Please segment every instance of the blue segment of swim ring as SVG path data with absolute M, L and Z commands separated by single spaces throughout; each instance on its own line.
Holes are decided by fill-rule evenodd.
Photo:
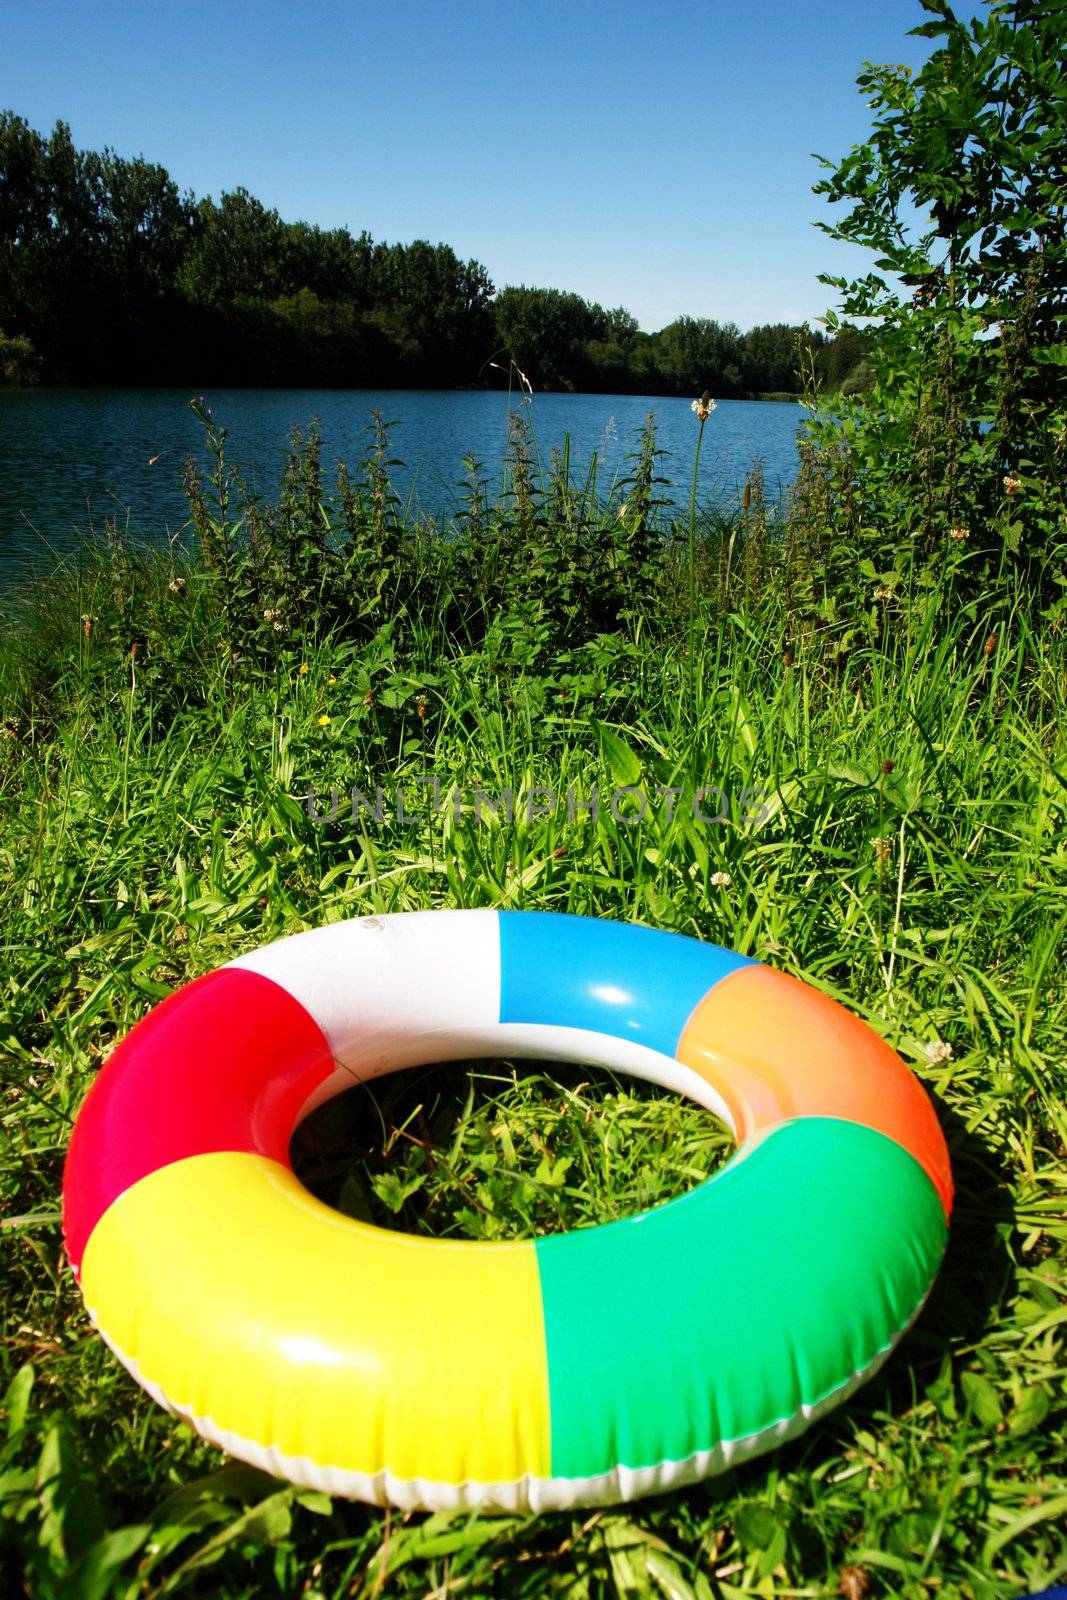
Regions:
M 501 948 L 501 1023 L 549 1024 L 595 1031 L 631 1041 L 672 1056 L 686 1022 L 705 994 L 729 973 L 756 963 L 734 952 L 691 938 L 633 924 L 555 913 L 499 912 Z

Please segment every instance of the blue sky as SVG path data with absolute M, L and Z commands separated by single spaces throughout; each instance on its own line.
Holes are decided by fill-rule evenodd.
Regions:
M 598 0 L 417 0 L 369 5 L 362 0 L 173 0 L 168 4 L 8 0 L 0 30 L 0 102 L 44 131 L 62 117 L 80 146 L 142 155 L 165 165 L 180 187 L 213 194 L 243 185 L 287 218 L 367 231 L 384 241 L 441 240 L 484 263 L 497 287 L 522 282 L 568 289 L 609 306 L 626 305 L 650 331 L 683 313 L 740 323 L 818 318 L 829 302 L 816 274 L 868 269 L 867 255 L 829 240 L 811 225 L 830 211 L 810 190 L 820 174 L 810 152 L 838 156 L 867 132 L 869 114 L 853 80 L 863 59 L 920 64 L 931 46 L 906 34 L 923 16 L 917 0 L 761 0 L 603 4 Z

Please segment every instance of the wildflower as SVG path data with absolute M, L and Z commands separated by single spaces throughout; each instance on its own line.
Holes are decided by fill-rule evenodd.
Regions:
M 425 698 L 420 697 L 416 705 L 416 712 L 420 721 L 425 720 L 428 709 L 428 704 Z
M 179 576 L 174 576 L 168 583 L 168 591 L 179 596 L 183 595 L 186 591 L 186 580 Z
M 89 639 L 92 633 L 95 619 L 91 614 L 85 613 L 81 615 L 81 619 L 83 635 L 85 639 Z
M 947 1042 L 939 1040 L 927 1045 L 925 1052 L 927 1062 L 931 1065 L 939 1065 L 947 1062 L 953 1058 L 954 1054 L 953 1046 Z
M 273 620 L 272 627 L 274 632 L 280 634 L 285 631 L 283 623 L 279 620 Z
M 731 886 L 732 882 L 732 878 L 730 873 L 725 871 L 717 871 L 711 875 L 711 883 L 714 887 L 721 888 L 727 888 Z
M 886 863 L 890 860 L 892 851 L 892 842 L 888 837 L 878 836 L 871 841 L 878 863 Z
M 321 727 L 326 727 L 330 725 L 331 719 L 328 715 L 324 714 L 318 718 L 318 725 Z
M 271 622 L 277 621 L 280 615 L 278 610 L 271 608 L 266 608 L 263 613 L 263 620 Z
M 997 633 L 991 632 L 987 637 L 983 646 L 983 652 L 986 657 L 990 656 L 996 647 L 997 641 Z
M 698 400 L 694 400 L 691 404 L 691 409 L 701 423 L 705 422 L 712 411 L 716 408 L 716 404 L 706 390 Z
M 368 689 L 363 699 L 363 703 L 366 707 L 372 705 L 375 701 L 375 694 L 372 689 Z
M 302 663 L 298 670 L 298 675 L 303 676 L 309 672 L 309 665 L 306 663 Z
M 1020 477 L 1010 472 L 1003 477 L 1003 488 L 1006 495 L 1011 496 L 1015 495 L 1022 486 L 1022 481 Z
M 334 686 L 337 682 L 337 678 L 334 676 L 329 676 L 326 681 L 328 686 Z
M 893 592 L 891 585 L 881 584 L 874 589 L 874 600 L 887 600 L 892 598 Z
M 949 529 L 949 538 L 956 543 L 961 543 L 966 541 L 969 537 L 969 529 L 961 525 L 957 525 Z

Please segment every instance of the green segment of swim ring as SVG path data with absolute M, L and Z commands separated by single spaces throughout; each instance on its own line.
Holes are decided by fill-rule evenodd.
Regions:
M 933 1185 L 914 1158 L 887 1136 L 855 1123 L 822 1117 L 788 1121 L 689 1194 L 652 1211 L 616 1223 L 537 1240 L 549 1370 L 552 1476 L 591 1478 L 623 1465 L 632 1468 L 657 1466 L 756 1435 L 829 1397 L 890 1347 L 919 1308 L 937 1270 L 947 1236 L 944 1213 Z

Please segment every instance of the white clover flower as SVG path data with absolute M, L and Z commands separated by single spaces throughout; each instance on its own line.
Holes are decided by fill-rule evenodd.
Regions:
M 953 1059 L 954 1053 L 953 1046 L 947 1042 L 939 1040 L 926 1045 L 925 1053 L 927 1062 L 931 1065 L 939 1065 Z
M 725 871 L 717 871 L 711 875 L 710 881 L 713 886 L 719 888 L 727 888 L 731 886 L 732 882 L 732 877 L 730 873 Z

